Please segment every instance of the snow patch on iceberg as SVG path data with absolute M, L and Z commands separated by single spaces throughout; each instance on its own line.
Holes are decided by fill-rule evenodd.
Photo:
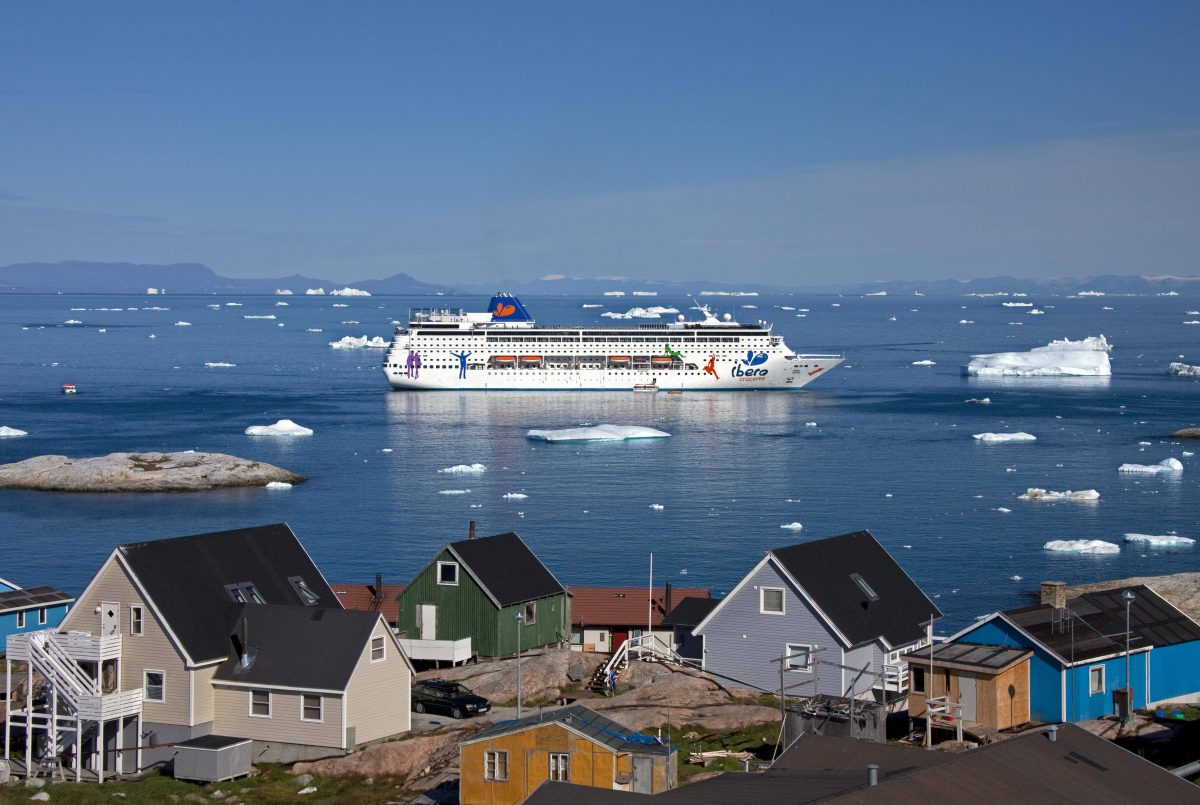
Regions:
M 290 419 L 281 419 L 272 425 L 260 426 L 251 426 L 245 429 L 245 435 L 258 436 L 313 436 L 314 430 L 299 425 Z
M 603 424 L 599 425 L 554 430 L 546 429 L 534 429 L 527 432 L 527 439 L 551 442 L 600 441 L 622 441 L 626 440 L 670 437 L 669 433 L 646 427 Z
M 989 432 L 987 433 L 974 434 L 973 438 L 982 442 L 991 443 L 1031 442 L 1036 440 L 1036 436 L 1025 432 L 1009 433 L 997 433 Z
M 1116 554 L 1120 552 L 1120 545 L 1100 540 L 1076 539 L 1078 540 L 1053 540 L 1045 543 L 1043 547 L 1046 551 L 1086 554 Z
M 1181 473 L 1183 470 L 1183 465 L 1179 460 L 1172 457 L 1152 465 L 1143 465 L 1128 463 L 1120 465 L 1118 471 L 1122 473 L 1137 474 L 1168 474 Z
M 1106 377 L 1111 376 L 1111 363 L 1108 354 L 1113 346 L 1101 335 L 1074 341 L 1067 339 L 1055 340 L 1042 347 L 1037 347 L 1027 352 L 1009 352 L 973 355 L 965 370 L 966 375 L 982 377 L 1070 377 L 1075 376 Z

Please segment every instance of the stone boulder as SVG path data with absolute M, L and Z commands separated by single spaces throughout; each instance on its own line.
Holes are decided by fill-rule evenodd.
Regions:
M 608 659 L 605 655 L 577 652 L 564 649 L 533 650 L 521 657 L 521 684 L 523 701 L 529 702 L 544 699 L 553 700 L 559 698 L 567 687 L 589 677 L 594 669 Z M 504 659 L 423 672 L 417 675 L 417 679 L 439 678 L 460 682 L 477 694 L 496 702 L 508 702 L 516 699 L 517 662 L 515 658 Z
M 427 768 L 445 763 L 457 758 L 457 743 L 475 728 L 466 728 L 416 736 L 403 740 L 378 744 L 348 755 L 308 762 L 295 763 L 291 772 L 297 775 L 312 774 L 329 777 L 406 777 L 424 772 Z
M 292 484 L 303 482 L 304 477 L 270 464 L 217 453 L 188 452 L 170 453 L 147 452 L 143 453 L 114 453 L 101 457 L 76 459 L 59 455 L 40 456 L 0 466 L 0 487 L 40 491 L 95 492 L 173 492 L 235 487 L 257 487 L 273 482 Z

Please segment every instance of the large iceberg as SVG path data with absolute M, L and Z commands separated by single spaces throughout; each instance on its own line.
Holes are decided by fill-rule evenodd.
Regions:
M 1093 501 L 1098 500 L 1100 496 L 1096 489 L 1073 491 L 1050 491 L 1040 488 L 1030 488 L 1023 494 L 1018 499 L 1036 501 L 1056 501 L 1060 500 L 1079 501 Z
M 986 433 L 974 434 L 973 438 L 986 443 L 1032 442 L 1036 440 L 1036 436 L 1025 432 L 1009 433 L 995 433 L 990 432 Z
M 1126 542 L 1133 542 L 1142 543 L 1154 547 L 1190 546 L 1195 543 L 1195 539 L 1174 535 L 1152 535 L 1133 533 L 1127 533 L 1123 536 Z
M 22 437 L 28 435 L 26 431 L 21 430 L 5 426 L 0 426 L 0 438 Z
M 1171 362 L 1168 367 L 1168 374 L 1180 376 L 1200 376 L 1200 366 L 1187 364 L 1180 362 Z
M 652 306 L 647 308 L 641 307 L 634 307 L 623 313 L 608 311 L 601 314 L 601 316 L 613 319 L 655 319 L 660 318 L 664 314 L 679 312 L 677 308 L 660 306 Z
M 308 289 L 305 291 L 305 295 L 325 295 L 325 291 L 324 288 L 317 288 L 315 289 Z
M 1183 465 L 1179 460 L 1172 457 L 1152 465 L 1143 465 L 1128 463 L 1120 465 L 1118 471 L 1122 473 L 1137 474 L 1170 474 L 1181 473 L 1183 470 Z
M 260 436 L 313 436 L 314 430 L 299 425 L 290 419 L 282 419 L 271 425 L 246 427 L 245 435 Z
M 603 424 L 599 425 L 554 430 L 544 429 L 534 429 L 527 432 L 527 439 L 551 442 L 606 441 L 621 441 L 626 440 L 670 437 L 669 433 L 646 427 Z
M 438 470 L 438 473 L 459 475 L 470 474 L 480 474 L 486 471 L 486 466 L 480 463 L 476 463 L 469 465 L 461 464 Z
M 1075 341 L 1067 339 L 1052 341 L 1045 346 L 1035 348 L 1027 352 L 1010 352 L 974 355 L 965 369 L 966 375 L 984 377 L 1111 377 L 1111 365 L 1108 353 L 1112 348 L 1103 335 Z
M 1086 554 L 1116 554 L 1120 552 L 1120 546 L 1114 543 L 1097 540 L 1078 539 L 1076 540 L 1055 540 L 1047 542 L 1043 546 L 1045 550 L 1055 552 L 1064 552 Z
M 389 347 L 389 342 L 378 336 L 369 339 L 366 335 L 359 337 L 345 336 L 338 341 L 328 343 L 331 349 L 375 348 L 382 349 Z
M 344 296 L 367 297 L 372 296 L 368 291 L 347 287 L 340 289 L 335 289 L 330 292 L 330 295 L 337 296 Z

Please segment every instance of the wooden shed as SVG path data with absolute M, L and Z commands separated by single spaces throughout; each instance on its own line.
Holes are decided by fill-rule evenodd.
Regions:
M 928 648 L 905 655 L 910 673 L 909 714 L 911 718 L 925 718 L 927 699 L 945 698 L 947 703 L 961 705 L 961 717 L 967 729 L 1003 730 L 1030 721 L 1030 664 L 1032 650 L 1021 648 L 953 643 L 941 643 L 933 646 L 932 659 Z

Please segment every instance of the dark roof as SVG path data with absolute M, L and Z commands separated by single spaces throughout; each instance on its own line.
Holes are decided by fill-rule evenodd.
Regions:
M 582 705 L 573 705 L 565 708 L 543 711 L 531 716 L 499 722 L 464 740 L 462 744 L 472 743 L 525 730 L 545 724 L 555 723 L 566 726 L 615 751 L 664 754 L 672 750 L 653 739 L 630 729 Z
M 719 599 L 714 599 L 710 597 L 685 597 L 661 620 L 664 626 L 694 627 L 699 624 L 711 611 L 719 603 Z
M 608 805 L 613 802 L 619 805 L 638 803 L 649 805 L 658 801 L 659 797 L 651 799 L 649 795 L 628 791 L 607 789 L 572 783 L 551 781 L 547 780 L 540 785 L 530 796 L 523 801 L 525 805 L 561 805 L 568 802 L 572 805 Z
M 381 595 L 377 595 L 374 584 L 342 583 L 330 583 L 331 588 L 344 609 L 382 613 L 389 624 L 396 624 L 399 616 L 399 606 L 398 597 L 408 585 L 402 584 L 381 584 Z
M 992 645 L 946 642 L 933 645 L 933 663 L 938 666 L 954 667 L 962 670 L 979 671 L 990 674 L 998 674 L 1032 655 L 1032 651 L 1022 647 L 1005 647 Z M 904 659 L 911 663 L 928 665 L 930 661 L 930 652 L 928 647 L 904 654 Z
M 341 608 L 338 600 L 287 524 L 276 524 L 124 545 L 117 548 L 191 659 L 196 663 L 228 657 L 228 636 L 225 632 L 226 609 L 232 602 L 226 584 L 253 583 L 267 604 L 304 604 L 288 579 L 298 575 L 318 597 L 316 607 Z
M 379 619 L 379 614 L 317 607 L 262 605 L 229 605 L 224 622 L 228 659 L 218 667 L 213 679 L 256 684 L 327 690 L 344 690 Z M 245 618 L 251 663 L 247 669 L 240 667 L 242 619 Z
M 597 587 L 572 585 L 569 590 L 572 595 L 571 613 L 573 625 L 592 626 L 624 626 L 645 627 L 649 617 L 651 626 L 663 625 L 664 621 L 665 587 L 655 587 L 652 607 L 647 587 Z M 710 591 L 700 588 L 672 588 L 672 601 L 677 602 L 683 599 L 710 599 Z
M 175 744 L 176 747 L 209 750 L 214 750 L 226 748 L 249 742 L 253 739 L 209 734 L 189 739 Z
M 771 552 L 789 573 L 854 647 L 882 636 L 893 647 L 920 640 L 925 634 L 924 623 L 942 616 L 941 612 L 874 537 L 865 530 L 777 549 Z M 874 601 L 852 577 L 858 575 L 878 597 Z
M 471 574 L 499 606 L 503 607 L 565 592 L 564 588 L 516 533 L 509 532 L 487 537 L 450 543 L 448 547 L 469 570 Z
M 0 612 L 46 606 L 59 603 L 69 603 L 75 600 L 72 596 L 48 586 L 30 587 L 0 593 Z
M 1200 640 L 1200 625 L 1174 607 L 1144 584 L 1133 587 L 1090 592 L 1069 600 L 1067 608 L 1071 616 L 1065 623 L 1072 628 L 1063 628 L 1061 619 L 1048 603 L 1004 611 L 1004 615 L 1035 639 L 1067 662 L 1081 662 L 1125 651 L 1125 602 L 1121 595 L 1124 589 L 1132 589 L 1136 596 L 1130 606 L 1130 649 L 1134 650 Z

